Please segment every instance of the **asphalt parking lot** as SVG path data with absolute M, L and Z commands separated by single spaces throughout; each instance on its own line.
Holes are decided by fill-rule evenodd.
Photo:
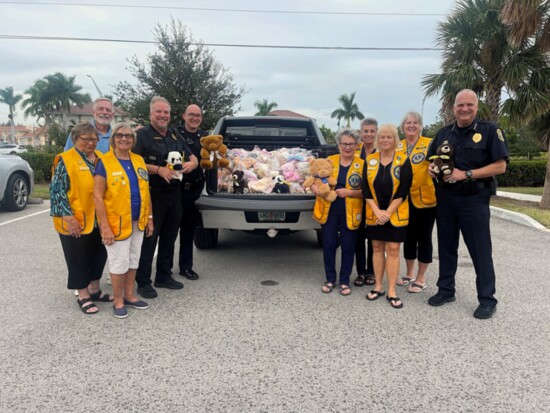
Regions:
M 366 287 L 353 289 L 351 297 L 319 292 L 323 281 L 322 256 L 313 231 L 272 239 L 225 231 L 221 233 L 219 249 L 196 252 L 195 269 L 202 277 L 197 282 L 185 281 L 183 291 L 162 290 L 147 311 L 130 310 L 128 319 L 116 320 L 108 303 L 99 303 L 100 313 L 89 317 L 79 311 L 74 295 L 66 289 L 66 271 L 60 245 L 45 205 L 31 205 L 19 213 L 0 212 L 0 280 L 2 287 L 0 309 L 0 412 L 86 412 L 90 411 L 167 412 L 547 412 L 550 405 L 550 322 L 550 304 L 545 295 L 550 291 L 550 234 L 494 217 L 492 222 L 494 257 L 497 279 L 498 310 L 492 319 L 483 321 L 471 317 L 477 303 L 473 268 L 465 248 L 460 249 L 457 301 L 437 309 L 427 305 L 427 298 L 436 291 L 437 258 L 428 271 L 428 288 L 420 294 L 401 293 L 405 309 L 395 311 L 385 300 L 365 301 Z M 110 291 L 110 286 L 102 282 L 104 290 Z

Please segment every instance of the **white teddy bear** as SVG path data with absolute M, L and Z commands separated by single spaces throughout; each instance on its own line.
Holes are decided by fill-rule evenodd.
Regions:
M 177 180 L 182 181 L 183 158 L 181 153 L 177 151 L 170 151 L 166 159 L 167 167 L 174 171 L 176 171 L 177 175 Z

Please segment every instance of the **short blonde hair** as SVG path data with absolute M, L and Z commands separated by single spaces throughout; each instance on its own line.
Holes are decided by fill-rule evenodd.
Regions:
M 392 124 L 385 124 L 383 125 L 382 125 L 378 128 L 374 143 L 374 147 L 378 149 L 378 144 L 380 135 L 384 132 L 388 133 L 388 132 L 394 137 L 395 145 L 396 149 L 399 146 L 400 142 L 398 131 L 396 126 Z
M 111 135 L 109 139 L 109 143 L 112 148 L 115 148 L 115 135 L 122 129 L 129 129 L 132 133 L 133 137 L 133 141 L 132 148 L 134 148 L 136 144 L 136 134 L 130 124 L 125 122 L 120 122 L 122 123 L 118 123 L 112 128 L 112 132 Z
M 152 112 L 153 105 L 158 102 L 162 102 L 167 104 L 171 111 L 171 106 L 167 99 L 163 97 L 159 96 L 153 96 L 150 103 L 150 112 Z

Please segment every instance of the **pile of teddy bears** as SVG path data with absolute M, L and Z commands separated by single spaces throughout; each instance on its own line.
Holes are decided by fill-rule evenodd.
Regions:
M 287 193 L 296 194 L 306 193 L 302 185 L 309 175 L 310 161 L 315 159 L 311 151 L 301 148 L 283 148 L 271 151 L 256 147 L 251 151 L 240 149 L 233 149 L 227 150 L 226 156 L 229 161 L 229 166 L 218 170 L 218 190 L 237 193 L 257 193 L 261 194 L 276 193 L 283 194 Z

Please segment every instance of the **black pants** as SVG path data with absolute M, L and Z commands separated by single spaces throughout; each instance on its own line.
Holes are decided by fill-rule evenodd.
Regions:
M 479 303 L 483 305 L 495 306 L 498 301 L 494 298 L 495 288 L 495 275 L 492 257 L 492 247 L 490 231 L 490 188 L 482 188 L 475 194 L 465 196 L 457 192 L 452 192 L 443 188 L 436 188 L 437 202 L 436 213 L 439 255 L 439 278 L 438 282 L 439 292 L 446 296 L 455 296 L 455 276 L 457 271 L 459 238 L 461 232 L 474 265 L 476 276 L 476 284 Z
M 177 236 L 182 213 L 180 194 L 179 186 L 172 186 L 170 187 L 151 187 L 151 196 L 153 209 L 154 223 L 154 231 L 152 237 L 145 237 L 142 244 L 140 261 L 136 276 L 136 280 L 139 287 L 152 284 L 152 265 L 154 256 L 154 252 L 158 241 L 158 251 L 156 267 L 156 281 L 165 281 L 172 277 L 172 267 L 175 243 Z
M 404 258 L 407 260 L 414 260 L 418 258 L 419 262 L 427 264 L 431 263 L 433 254 L 432 235 L 436 214 L 435 208 L 427 208 L 417 209 L 409 200 L 409 222 L 407 228 L 407 237 L 404 246 Z
M 205 182 L 201 179 L 199 182 L 191 184 L 189 189 L 181 189 L 183 212 L 180 224 L 180 231 L 179 266 L 180 270 L 188 270 L 193 268 L 193 245 L 195 229 L 199 218 L 199 212 L 195 206 L 195 202 L 200 196 Z
M 83 235 L 79 238 L 60 234 L 60 239 L 64 255 L 68 270 L 68 279 L 67 288 L 71 290 L 87 288 L 91 281 L 99 280 L 102 275 L 107 258 L 107 253 L 102 241 L 99 229 L 95 227 L 90 234 Z
M 367 240 L 365 221 L 362 221 L 357 231 L 357 236 L 355 250 L 356 270 L 358 275 L 366 275 L 370 276 L 374 274 L 373 261 L 372 263 L 373 253 L 372 241 L 369 239 Z M 365 240 L 367 241 L 367 246 L 365 250 Z

